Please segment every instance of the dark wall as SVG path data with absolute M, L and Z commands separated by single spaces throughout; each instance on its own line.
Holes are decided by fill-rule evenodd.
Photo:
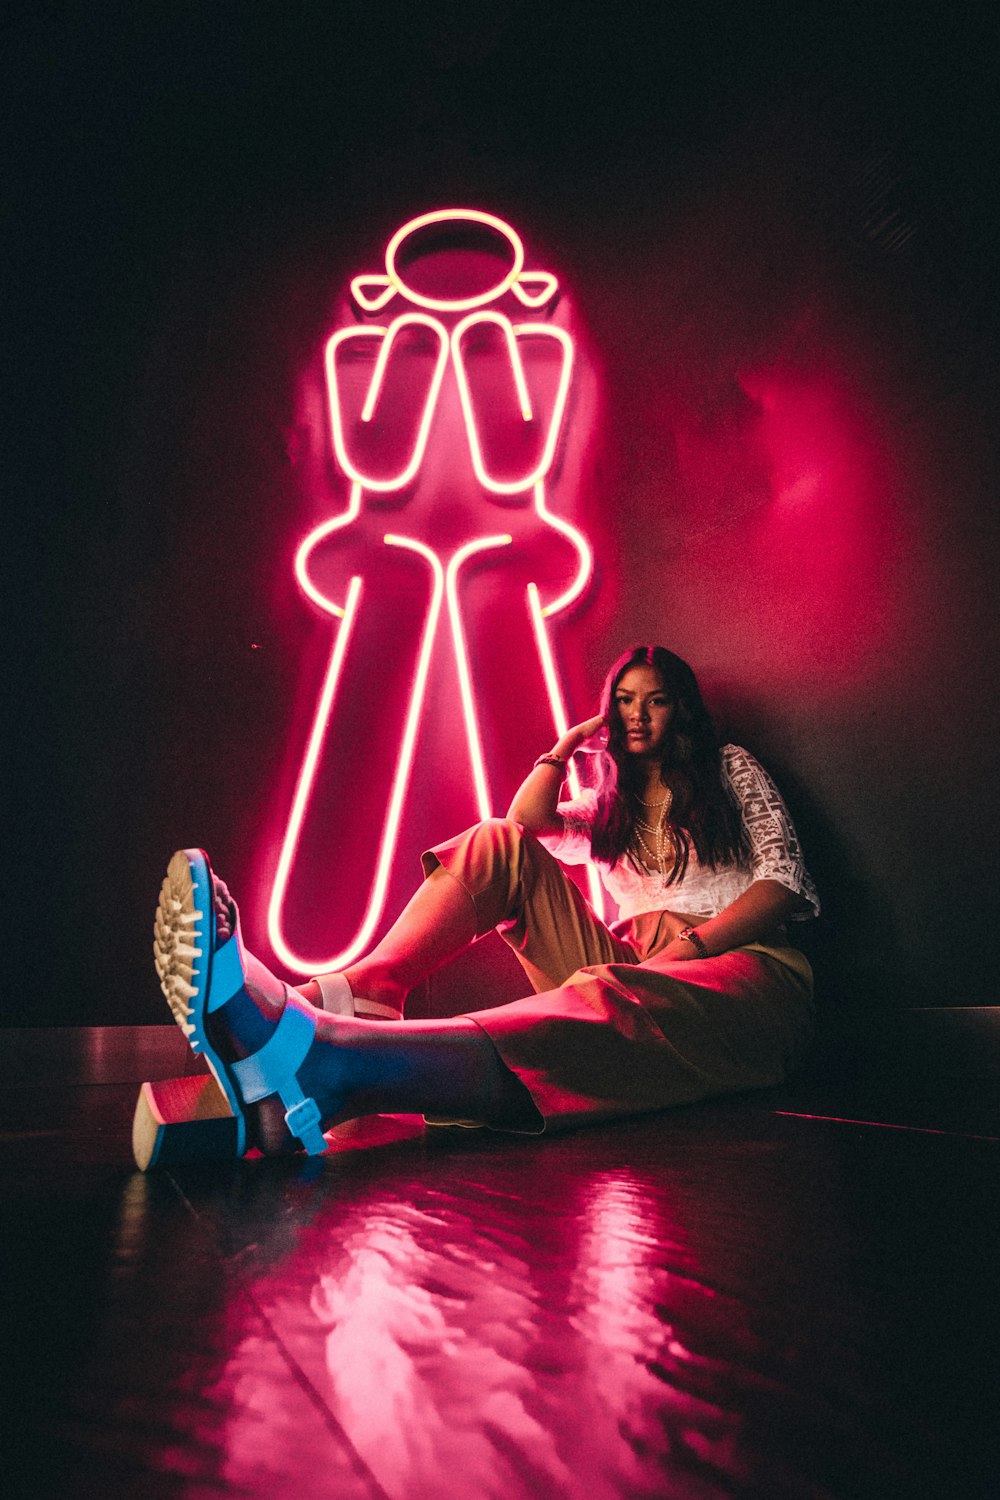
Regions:
M 675 8 L 639 36 L 613 27 L 605 11 L 508 3 L 474 19 L 458 4 L 409 10 L 353 5 L 47 7 L 14 23 L 8 63 L 13 310 L 7 352 L 10 791 L 8 974 L 5 1025 L 158 1021 L 165 1015 L 146 959 L 150 911 L 165 854 L 181 843 L 204 844 L 243 897 L 250 937 L 261 946 L 260 845 L 291 788 L 288 733 L 314 685 L 326 649 L 292 582 L 291 557 L 305 524 L 309 474 L 325 463 L 308 410 L 320 351 L 345 284 L 412 212 L 461 201 L 505 215 L 564 282 L 587 335 L 600 396 L 587 505 L 602 546 L 598 589 L 556 638 L 574 713 L 587 713 L 608 660 L 637 638 L 663 640 L 695 665 L 727 734 L 757 750 L 785 788 L 827 907 L 810 940 L 827 996 L 837 1004 L 992 1003 L 997 860 L 996 707 L 995 194 L 991 150 L 997 36 L 976 6 L 927 24 L 792 4 L 714 23 Z

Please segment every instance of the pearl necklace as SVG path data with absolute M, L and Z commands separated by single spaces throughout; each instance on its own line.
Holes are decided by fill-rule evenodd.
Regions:
M 659 801 L 648 801 L 639 797 L 635 792 L 631 794 L 635 800 L 645 807 L 650 807 L 655 809 L 663 807 L 665 805 L 669 806 L 673 800 L 673 792 L 669 787 L 665 789 L 666 793 L 665 797 Z
M 664 798 L 660 803 L 648 802 L 634 794 L 635 800 L 643 806 L 661 809 L 659 821 L 652 825 L 637 817 L 633 821 L 634 847 L 648 870 L 651 862 L 659 874 L 662 887 L 666 888 L 668 884 L 668 855 L 673 856 L 674 840 L 667 823 L 667 818 L 674 800 L 672 791 L 668 788 Z M 650 847 L 643 835 L 643 831 L 653 836 L 654 847 Z

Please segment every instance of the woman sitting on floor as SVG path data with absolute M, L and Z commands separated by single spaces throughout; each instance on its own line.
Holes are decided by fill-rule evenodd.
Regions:
M 784 923 L 814 915 L 819 904 L 782 797 L 749 752 L 732 745 L 720 748 L 691 667 L 665 648 L 641 646 L 622 657 L 607 676 L 600 714 L 566 731 L 550 753 L 540 757 L 514 798 L 507 819 L 488 820 L 423 855 L 425 880 L 375 950 L 341 974 L 320 976 L 293 991 L 243 948 L 235 904 L 200 850 L 179 851 L 170 862 L 157 913 L 154 952 L 163 992 L 193 1048 L 205 1055 L 239 1121 L 239 1149 L 324 1151 L 324 1127 L 364 1114 L 413 1112 L 527 1134 L 607 1120 L 779 1082 L 799 1058 L 812 1033 L 812 977 L 806 958 L 789 944 Z M 443 1020 L 402 1021 L 404 998 L 415 985 L 492 928 L 513 948 L 536 994 L 509 1004 Z M 612 930 L 601 923 L 559 865 L 592 858 L 622 915 Z M 568 758 L 600 732 L 599 784 L 571 802 L 558 802 Z

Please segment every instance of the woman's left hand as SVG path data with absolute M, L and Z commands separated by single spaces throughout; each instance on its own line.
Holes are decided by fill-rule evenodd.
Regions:
M 676 937 L 655 955 L 658 960 L 666 960 L 671 962 L 695 959 L 700 956 L 695 945 L 687 940 Z
M 755 881 L 718 915 L 692 924 L 709 956 L 715 956 L 749 943 L 775 939 L 776 928 L 803 906 L 803 898 L 776 880 L 766 878 Z M 687 961 L 704 956 L 696 944 L 676 936 L 657 956 L 672 961 Z M 667 914 L 678 921 L 677 933 L 690 923 Z

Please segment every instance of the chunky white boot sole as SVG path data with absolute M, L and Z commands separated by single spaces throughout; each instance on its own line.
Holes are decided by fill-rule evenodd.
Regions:
M 232 1114 L 236 1136 L 236 1154 L 243 1155 L 247 1141 L 245 1106 L 277 1094 L 284 1104 L 286 1125 L 311 1155 L 322 1154 L 326 1149 L 317 1102 L 304 1094 L 296 1075 L 312 1044 L 315 1031 L 315 1014 L 296 994 L 264 970 L 243 948 L 238 913 L 233 905 L 235 929 L 225 941 L 218 943 L 213 878 L 207 855 L 197 848 L 177 851 L 168 864 L 154 923 L 154 961 L 162 990 L 173 1015 L 195 1053 L 204 1057 Z M 222 1059 L 207 1035 L 207 1018 L 243 990 L 251 964 L 256 985 L 279 987 L 285 1006 L 270 1038 L 258 1052 L 237 1061 Z M 149 1134 L 157 1135 L 156 1115 L 163 1112 L 154 1091 L 139 1095 L 143 1119 L 137 1127 L 144 1155 Z M 162 1142 L 159 1152 L 150 1157 L 149 1166 L 162 1159 Z M 167 1108 L 162 1126 L 171 1124 Z

